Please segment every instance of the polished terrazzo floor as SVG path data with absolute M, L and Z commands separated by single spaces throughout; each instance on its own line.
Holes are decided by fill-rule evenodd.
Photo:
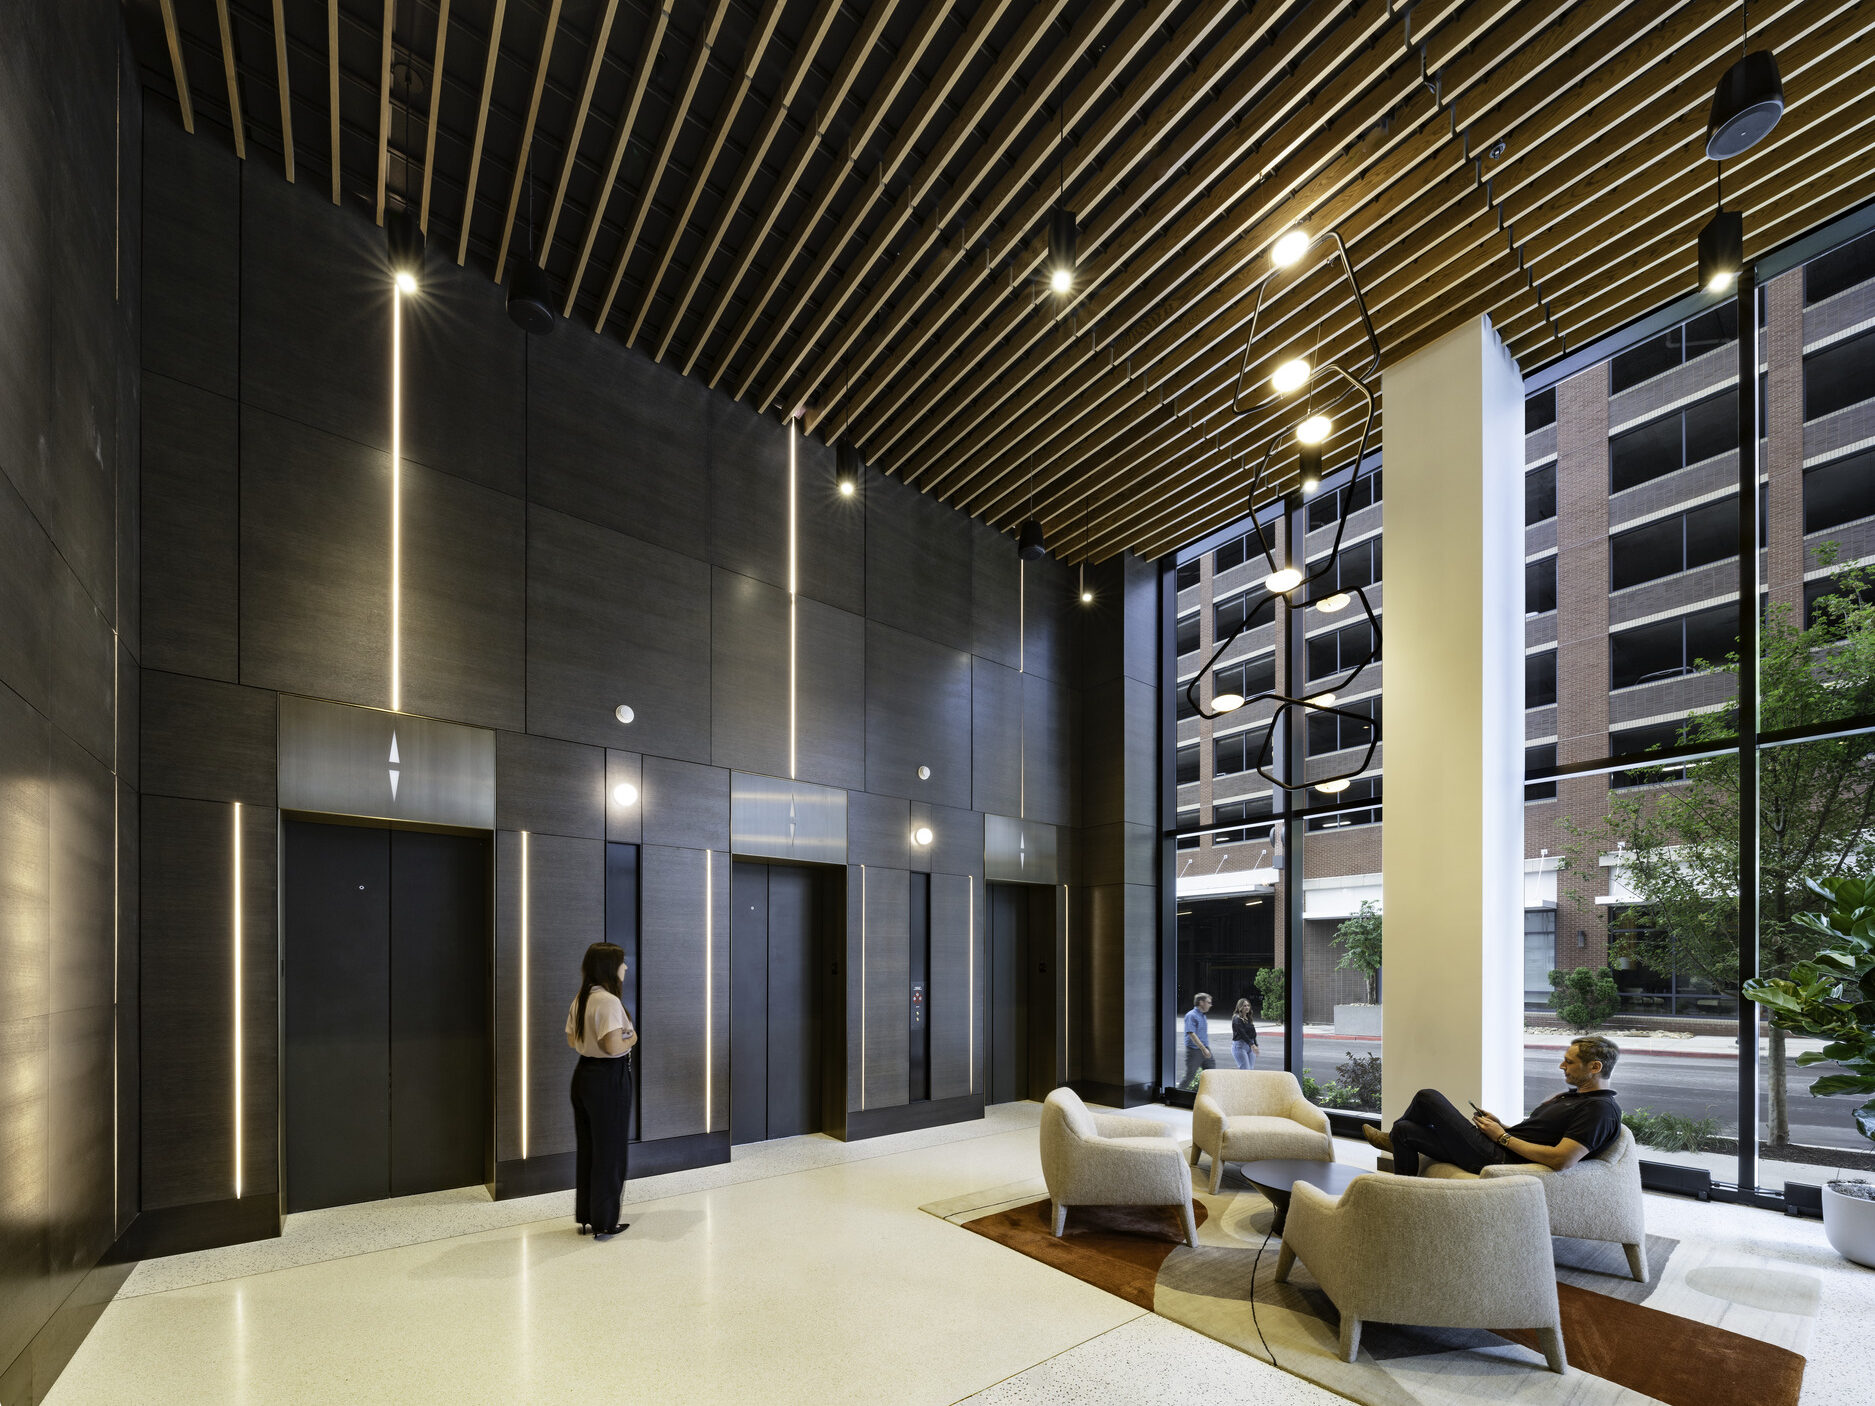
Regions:
M 739 1150 L 732 1164 L 630 1183 L 629 1233 L 603 1246 L 572 1233 L 569 1192 L 495 1204 L 475 1190 L 290 1217 L 280 1240 L 140 1264 L 53 1389 L 51 1406 L 98 1402 L 732 1402 L 1177 1402 L 1212 1398 L 1316 1406 L 1340 1398 L 917 1210 L 924 1203 L 1039 1176 L 1035 1105 L 1007 1105 L 980 1122 L 849 1145 L 815 1136 Z M 1719 1239 L 1823 1271 L 1825 1284 L 1803 1406 L 1864 1401 L 1860 1343 L 1875 1315 L 1875 1274 L 1835 1259 L 1816 1223 L 1650 1196 L 1649 1218 L 1663 1233 Z M 1337 1154 L 1356 1162 L 1368 1149 L 1342 1143 Z M 1189 1115 L 1156 1110 L 1178 1125 Z

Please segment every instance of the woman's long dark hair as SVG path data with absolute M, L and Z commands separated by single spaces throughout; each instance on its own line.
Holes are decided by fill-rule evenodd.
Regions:
M 601 942 L 590 945 L 582 959 L 580 988 L 575 1026 L 576 1038 L 583 1041 L 585 1036 L 585 1019 L 588 995 L 594 987 L 601 988 L 622 999 L 622 987 L 619 970 L 626 957 L 623 949 L 615 944 Z

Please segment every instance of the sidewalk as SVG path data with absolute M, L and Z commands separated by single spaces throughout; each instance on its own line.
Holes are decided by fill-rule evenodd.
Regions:
M 1648 1035 L 1613 1032 L 1612 1037 L 1623 1053 L 1731 1060 L 1738 1058 L 1738 1042 L 1736 1036 L 1703 1036 Z M 1346 1042 L 1351 1046 L 1379 1046 L 1381 1037 L 1337 1035 L 1329 1024 L 1308 1024 L 1304 1026 L 1305 1040 L 1328 1042 Z M 1526 1050 L 1565 1050 L 1571 1039 L 1565 1031 L 1528 1030 L 1523 1043 Z M 1230 1022 L 1213 1017 L 1208 1021 L 1212 1050 L 1227 1059 L 1230 1046 Z M 1258 1021 L 1259 1043 L 1264 1048 L 1280 1047 L 1284 1029 L 1283 1023 Z M 1786 1040 L 1787 1055 L 1792 1059 L 1802 1052 L 1822 1049 L 1826 1041 L 1791 1037 Z M 1760 1058 L 1767 1056 L 1768 1039 L 1760 1039 Z

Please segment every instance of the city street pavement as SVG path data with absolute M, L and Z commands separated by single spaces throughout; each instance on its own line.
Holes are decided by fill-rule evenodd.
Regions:
M 1735 1134 L 1737 1123 L 1736 1040 L 1704 1035 L 1683 1039 L 1637 1037 L 1631 1040 L 1618 1033 L 1614 1036 L 1624 1052 L 1613 1084 L 1624 1110 L 1643 1108 L 1690 1118 L 1716 1118 L 1722 1134 Z M 1787 1080 L 1792 1142 L 1818 1147 L 1867 1151 L 1867 1142 L 1855 1129 L 1849 1113 L 1862 1101 L 1857 1096 L 1813 1097 L 1807 1090 L 1815 1078 L 1841 1069 L 1832 1063 L 1799 1068 L 1794 1062 L 1795 1054 L 1818 1043 L 1791 1041 Z M 1558 1067 L 1566 1036 L 1532 1033 L 1525 1046 L 1525 1100 L 1528 1108 L 1565 1089 Z M 1339 1036 L 1311 1027 L 1304 1038 L 1305 1071 L 1324 1085 L 1335 1078 L 1335 1067 L 1353 1054 L 1380 1053 L 1379 1039 Z M 1258 1023 L 1262 1068 L 1280 1068 L 1283 1034 L 1280 1027 Z M 1220 1067 L 1230 1067 L 1229 1024 L 1211 1021 L 1211 1045 Z

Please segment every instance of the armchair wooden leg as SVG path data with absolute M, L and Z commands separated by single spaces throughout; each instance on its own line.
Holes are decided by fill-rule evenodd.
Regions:
M 1198 1164 L 1202 1151 L 1199 1145 L 1195 1141 L 1188 1147 L 1188 1163 L 1195 1168 Z
M 1351 1363 L 1356 1360 L 1361 1336 L 1362 1323 L 1359 1318 L 1349 1313 L 1343 1313 L 1341 1317 L 1339 1343 L 1341 1360 Z
M 1180 1208 L 1186 1244 L 1194 1249 L 1198 1247 L 1197 1227 L 1194 1209 L 1191 1203 L 1187 1200 Z
M 1562 1334 L 1560 1327 L 1549 1327 L 1536 1330 L 1539 1347 L 1545 1358 L 1549 1370 L 1559 1374 L 1564 1374 L 1567 1366 Z
M 1052 1207 L 1052 1232 L 1054 1236 L 1060 1237 L 1064 1234 L 1067 1206 L 1059 1202 L 1053 1202 Z
M 1649 1276 L 1649 1266 L 1645 1241 L 1637 1243 L 1628 1243 L 1623 1246 L 1632 1277 L 1638 1282 L 1646 1283 Z
M 1212 1155 L 1209 1189 L 1212 1194 L 1219 1194 L 1225 1167 L 1224 1159 L 1219 1155 Z
M 1290 1271 L 1296 1259 L 1295 1253 L 1287 1242 L 1282 1241 L 1274 1275 L 1276 1282 L 1287 1282 Z

